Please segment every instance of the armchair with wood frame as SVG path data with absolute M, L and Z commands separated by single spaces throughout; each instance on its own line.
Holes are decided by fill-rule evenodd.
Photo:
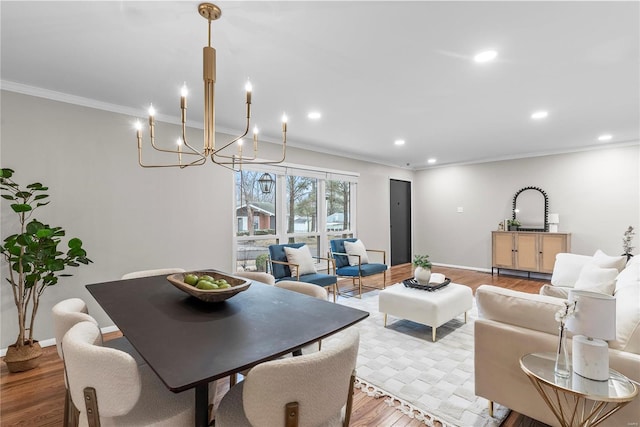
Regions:
M 386 288 L 386 272 L 388 268 L 386 264 L 386 250 L 364 248 L 362 243 L 357 243 L 359 239 L 355 238 L 346 238 L 342 239 L 335 239 L 330 241 L 331 250 L 330 255 L 335 261 L 336 275 L 340 278 L 348 278 L 352 279 L 353 286 L 358 286 L 358 294 L 360 298 L 362 296 L 363 278 L 379 274 L 383 274 L 383 281 L 382 288 Z M 369 262 L 367 252 L 382 254 L 382 263 L 373 263 Z M 345 247 L 346 242 L 349 244 L 354 244 L 354 247 L 360 249 L 350 253 Z
M 290 244 L 278 244 L 269 246 L 269 251 L 271 270 L 271 274 L 274 276 L 276 283 L 283 281 L 298 281 L 310 283 L 333 290 L 333 300 L 336 301 L 337 285 L 337 276 L 330 273 L 335 272 L 335 264 L 333 259 L 326 257 L 311 256 L 311 260 L 326 261 L 327 269 L 327 273 L 320 273 L 315 270 L 315 266 L 306 268 L 303 264 L 309 264 L 288 259 L 285 248 L 299 249 L 306 245 L 303 243 L 292 243 Z

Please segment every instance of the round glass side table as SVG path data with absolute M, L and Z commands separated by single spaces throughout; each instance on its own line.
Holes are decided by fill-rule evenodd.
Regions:
M 560 423 L 562 427 L 585 426 L 597 426 L 632 400 L 639 393 L 636 385 L 623 375 L 611 369 L 608 381 L 596 381 L 582 377 L 575 373 L 567 379 L 556 376 L 554 372 L 555 358 L 555 353 L 531 353 L 523 356 L 520 360 L 520 366 Z

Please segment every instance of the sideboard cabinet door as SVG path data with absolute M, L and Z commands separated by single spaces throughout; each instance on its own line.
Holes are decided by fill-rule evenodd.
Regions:
M 492 274 L 494 268 L 501 269 L 507 269 L 543 273 L 553 273 L 555 258 L 558 253 L 565 253 L 571 250 L 570 240 L 571 234 L 566 233 L 501 231 L 493 231 L 492 236 Z

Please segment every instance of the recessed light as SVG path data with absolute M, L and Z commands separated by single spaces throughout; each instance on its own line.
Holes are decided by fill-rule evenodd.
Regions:
M 437 161 L 437 159 L 435 158 L 429 158 L 427 161 L 428 164 L 435 164 Z
M 537 120 L 545 118 L 548 116 L 548 112 L 546 111 L 536 111 L 538 112 L 534 112 L 531 116 L 531 118 Z
M 478 63 L 483 63 L 488 62 L 494 60 L 497 56 L 497 52 L 493 50 L 487 50 L 489 51 L 484 51 L 479 53 L 474 56 L 474 61 Z
M 394 143 L 396 146 L 401 146 L 405 144 L 405 140 L 399 139 L 397 140 L 395 140 Z
M 308 113 L 307 117 L 312 120 L 317 120 L 321 118 L 322 117 L 321 113 L 316 111 L 313 111 Z
M 600 135 L 598 138 L 599 141 L 608 141 L 612 139 L 612 135 L 608 134 L 602 134 L 604 135 Z

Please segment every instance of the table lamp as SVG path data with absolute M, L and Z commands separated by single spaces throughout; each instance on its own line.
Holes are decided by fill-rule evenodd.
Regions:
M 585 378 L 600 381 L 606 381 L 609 377 L 609 361 L 608 344 L 605 340 L 612 340 L 616 338 L 616 301 L 614 297 L 604 294 L 572 289 L 569 293 L 569 302 L 577 301 L 575 314 L 568 319 L 566 325 L 567 329 L 573 333 L 572 356 L 573 372 Z
M 559 216 L 559 214 L 555 213 L 551 213 L 548 215 L 549 231 L 549 232 L 556 233 L 558 232 Z

